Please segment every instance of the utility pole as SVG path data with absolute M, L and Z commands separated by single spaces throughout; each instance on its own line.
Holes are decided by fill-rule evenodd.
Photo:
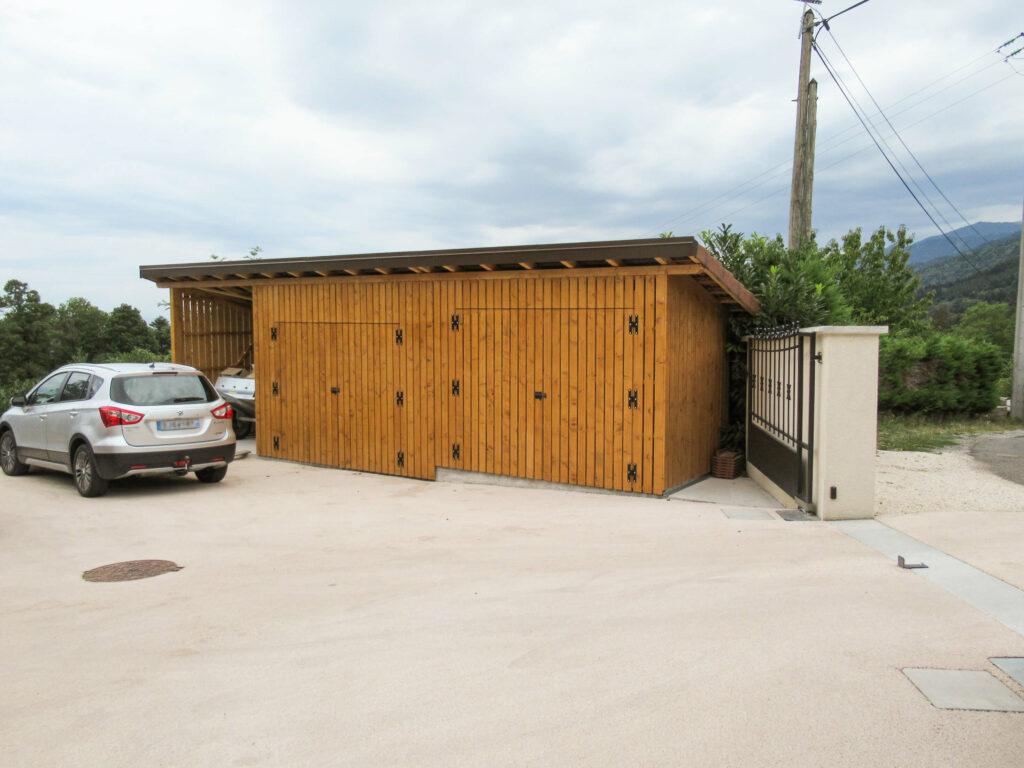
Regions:
M 1011 395 L 1011 406 L 1010 417 L 1016 419 L 1024 419 L 1024 214 L 1022 214 L 1022 226 L 1019 263 L 1018 288 L 1017 293 L 1014 356 Z
M 797 100 L 797 111 L 791 196 L 788 247 L 794 250 L 809 241 L 811 236 L 811 222 L 813 175 L 816 120 L 817 82 L 809 79 L 814 27 L 814 14 L 808 9 L 802 16 L 801 54 Z

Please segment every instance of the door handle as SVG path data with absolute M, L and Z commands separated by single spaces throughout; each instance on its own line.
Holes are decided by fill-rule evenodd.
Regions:
M 336 395 L 340 393 L 340 389 L 336 386 L 331 388 L 330 390 L 332 394 Z
M 72 411 L 70 412 L 69 413 L 69 417 L 73 419 L 78 417 L 78 412 L 76 411 Z
M 547 396 L 546 392 L 536 391 L 535 390 L 534 395 L 535 399 L 540 400 L 544 400 Z

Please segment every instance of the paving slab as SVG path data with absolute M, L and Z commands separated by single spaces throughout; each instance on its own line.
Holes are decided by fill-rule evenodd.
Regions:
M 1012 678 L 1016 682 L 1024 688 L 1024 658 L 1018 657 L 994 657 L 989 660 Z
M 778 519 L 770 510 L 762 508 L 750 507 L 723 507 L 722 512 L 728 519 L 745 520 L 766 520 L 777 521 Z
M 906 668 L 902 671 L 932 703 L 936 707 L 942 709 L 976 710 L 1002 712 L 1024 712 L 1024 701 L 995 677 L 986 671 L 919 668 Z
M 876 520 L 833 521 L 829 524 L 895 561 L 901 556 L 909 563 L 926 565 L 926 568 L 900 571 L 916 574 L 944 588 L 966 602 L 992 616 L 1014 631 L 1024 636 L 1024 591 L 921 542 Z
M 731 480 L 709 477 L 679 490 L 669 495 L 670 499 L 678 501 L 688 501 L 725 504 L 736 507 L 749 507 L 774 509 L 779 507 L 779 502 L 762 489 L 750 477 L 742 477 Z

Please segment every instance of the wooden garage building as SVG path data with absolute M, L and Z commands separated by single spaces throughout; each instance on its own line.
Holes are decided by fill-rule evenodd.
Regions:
M 725 403 L 724 334 L 728 311 L 757 312 L 757 300 L 691 237 L 642 240 L 150 266 L 140 267 L 141 276 L 171 290 L 172 359 L 201 369 L 213 380 L 224 367 L 253 363 L 256 379 L 259 454 L 321 465 L 432 479 L 438 467 L 660 495 L 708 472 Z

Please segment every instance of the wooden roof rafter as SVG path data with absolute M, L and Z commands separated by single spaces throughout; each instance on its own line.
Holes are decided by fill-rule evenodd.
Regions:
M 692 275 L 718 301 L 752 313 L 759 311 L 757 299 L 691 237 L 613 241 L 349 255 L 144 266 L 140 268 L 140 276 L 166 287 L 208 287 L 222 283 L 227 287 L 240 287 L 250 290 L 252 285 L 268 281 L 373 278 L 404 275 L 411 277 L 433 273 L 468 275 L 488 275 L 492 279 L 516 273 L 546 274 L 554 269 L 595 274 L 614 273 L 620 270 L 649 269 L 672 275 Z

